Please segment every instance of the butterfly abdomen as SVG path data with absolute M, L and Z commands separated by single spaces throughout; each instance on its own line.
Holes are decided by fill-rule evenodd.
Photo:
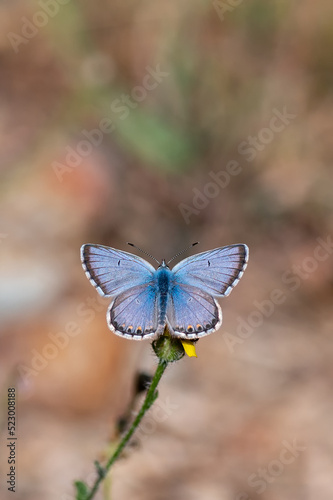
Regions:
M 158 308 L 158 325 L 164 325 L 166 321 L 166 313 L 168 301 L 168 298 L 170 294 L 171 279 L 172 275 L 171 271 L 167 268 L 159 268 L 156 273 L 156 278 L 158 294 L 157 298 L 159 307 Z

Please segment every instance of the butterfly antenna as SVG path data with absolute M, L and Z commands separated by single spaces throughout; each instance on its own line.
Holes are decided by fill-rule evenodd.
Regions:
M 157 259 L 147 252 L 135 245 L 129 242 L 127 242 L 127 244 L 135 248 L 154 260 L 160 265 L 160 263 Z
M 196 242 L 192 244 L 188 247 L 187 247 L 180 252 L 175 255 L 172 259 L 167 262 L 167 264 L 168 264 L 180 255 L 187 251 L 190 247 L 191 248 L 196 245 L 200 243 L 198 242 Z

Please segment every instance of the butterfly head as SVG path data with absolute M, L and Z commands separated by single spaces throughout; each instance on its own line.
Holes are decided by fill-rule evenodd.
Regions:
M 165 259 L 162 259 L 162 261 L 158 268 L 159 269 L 164 268 L 169 269 L 169 266 L 167 264 Z

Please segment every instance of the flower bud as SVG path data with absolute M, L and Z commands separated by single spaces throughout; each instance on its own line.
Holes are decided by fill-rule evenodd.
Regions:
M 183 357 L 185 353 L 182 343 L 179 339 L 170 336 L 169 332 L 166 328 L 163 334 L 157 339 L 152 342 L 152 346 L 154 351 L 158 358 L 167 362 L 172 362 L 177 361 Z

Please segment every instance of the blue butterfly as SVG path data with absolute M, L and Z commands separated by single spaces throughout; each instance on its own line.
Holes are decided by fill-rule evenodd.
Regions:
M 222 325 L 222 311 L 215 298 L 229 295 L 244 273 L 248 260 L 248 246 L 239 244 L 218 248 L 192 256 L 181 261 L 171 270 L 163 258 L 157 270 L 144 259 L 127 252 L 100 245 L 86 244 L 81 247 L 82 266 L 88 278 L 100 295 L 114 297 L 107 311 L 107 321 L 109 329 L 118 335 L 129 339 L 140 340 L 161 335 L 167 325 L 171 334 L 178 338 L 197 339 L 215 331 Z

